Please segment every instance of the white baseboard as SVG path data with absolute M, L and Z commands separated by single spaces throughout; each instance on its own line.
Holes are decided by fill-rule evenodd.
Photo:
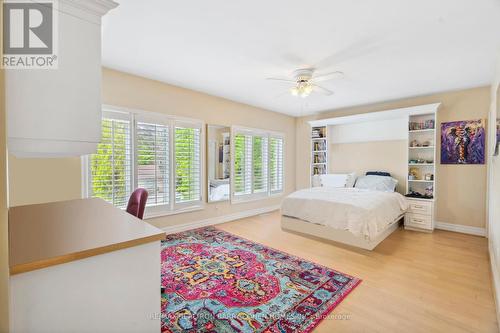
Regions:
M 198 228 L 208 226 L 219 224 L 244 218 L 258 215 L 271 212 L 280 209 L 279 204 L 274 206 L 270 206 L 244 211 L 239 212 L 227 215 L 218 216 L 193 222 L 170 226 L 167 226 L 160 229 L 164 230 L 168 234 L 175 233 Z
M 437 229 L 444 230 L 461 233 L 468 234 L 485 237 L 486 235 L 486 229 L 477 227 L 468 226 L 453 224 L 441 222 L 436 222 L 435 228 Z
M 500 324 L 500 309 L 499 305 L 500 299 L 500 284 L 499 267 L 497 266 L 497 262 L 494 248 L 493 247 L 492 240 L 490 239 L 488 243 L 489 243 L 489 256 L 492 274 L 492 284 L 495 303 L 496 306 L 497 320 Z

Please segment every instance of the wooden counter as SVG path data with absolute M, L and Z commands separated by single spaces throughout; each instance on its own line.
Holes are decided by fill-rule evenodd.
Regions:
M 24 206 L 12 207 L 9 211 L 9 239 L 10 274 L 12 275 L 73 261 L 151 242 L 165 239 L 165 232 L 142 221 L 100 199 L 94 198 Z

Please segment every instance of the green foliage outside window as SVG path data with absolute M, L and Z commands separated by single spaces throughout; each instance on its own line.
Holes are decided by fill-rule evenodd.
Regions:
M 129 165 L 127 160 L 128 156 L 129 140 L 129 122 L 106 119 L 103 119 L 102 124 L 102 139 L 97 148 L 97 153 L 91 156 L 90 162 L 92 182 L 92 192 L 94 197 L 101 198 L 118 206 L 122 207 L 126 205 L 130 189 L 129 188 L 127 177 Z
M 265 175 L 263 168 L 264 167 L 263 162 L 264 161 L 263 150 L 266 141 L 263 137 L 255 136 L 253 138 L 253 157 L 252 161 L 253 177 L 253 192 L 261 192 L 266 190 L 265 186 L 266 180 L 264 179 Z
M 182 202 L 198 200 L 200 195 L 199 182 L 199 130 L 191 128 L 183 128 L 175 127 L 175 150 L 176 166 L 175 170 L 176 174 L 176 202 Z

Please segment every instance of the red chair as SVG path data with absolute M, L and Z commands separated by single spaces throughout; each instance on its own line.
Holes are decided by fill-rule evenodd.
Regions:
M 129 199 L 126 211 L 130 214 L 140 219 L 143 219 L 144 212 L 148 196 L 148 193 L 146 189 L 142 188 L 137 188 L 131 195 Z

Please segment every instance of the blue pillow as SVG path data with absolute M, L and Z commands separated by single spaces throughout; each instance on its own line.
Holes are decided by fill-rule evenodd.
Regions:
M 368 171 L 370 172 L 366 172 L 367 177 L 369 175 L 382 176 L 386 176 L 391 177 L 391 174 L 387 172 L 375 171 Z

